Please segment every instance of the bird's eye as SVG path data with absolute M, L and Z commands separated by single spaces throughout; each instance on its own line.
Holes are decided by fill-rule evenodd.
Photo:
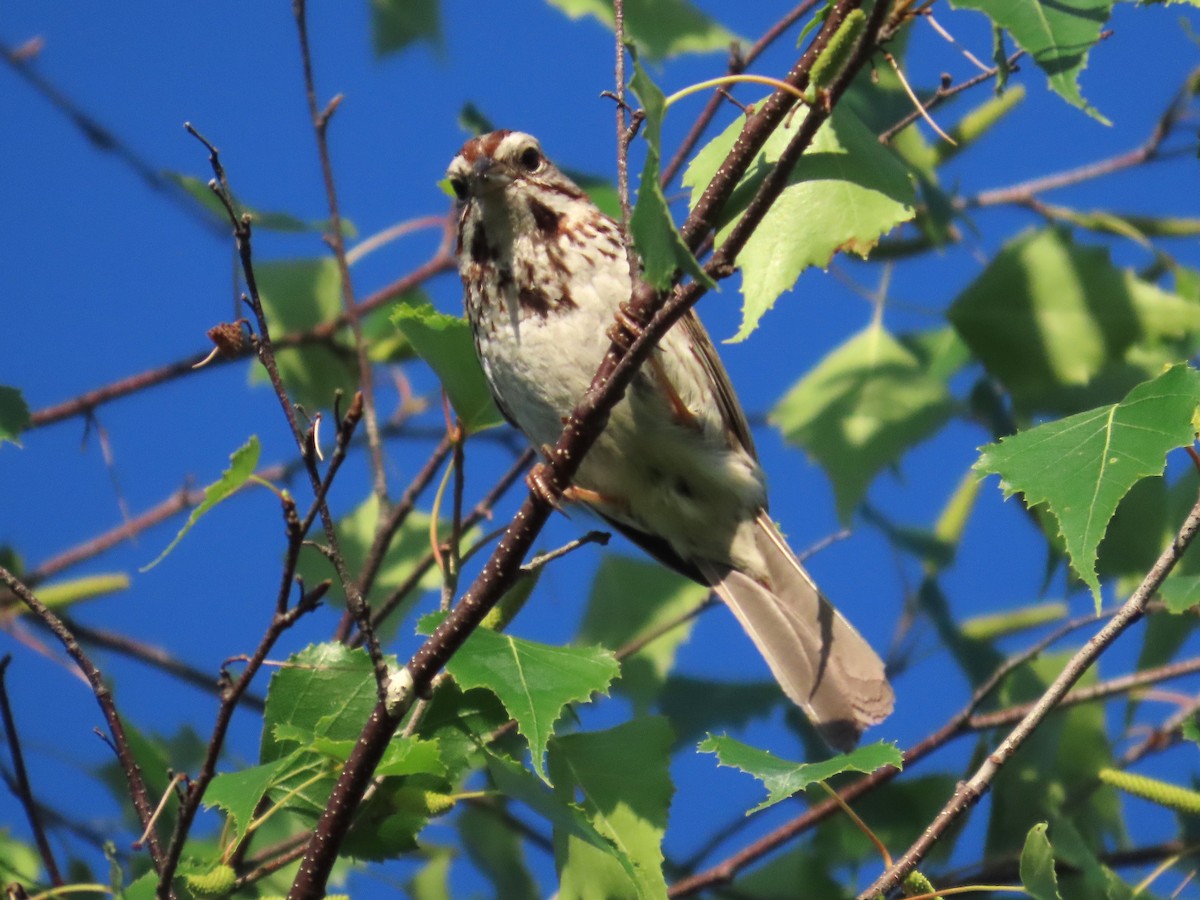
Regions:
M 520 154 L 518 161 L 522 168 L 531 173 L 534 172 L 541 166 L 543 159 L 542 155 L 536 147 L 529 147 Z
M 467 186 L 464 179 L 457 177 L 449 178 L 449 184 L 455 195 L 460 200 L 464 200 L 467 196 Z

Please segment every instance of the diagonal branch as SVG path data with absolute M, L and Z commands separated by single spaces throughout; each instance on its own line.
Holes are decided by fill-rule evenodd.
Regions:
M 139 765 L 133 753 L 111 692 L 100 671 L 81 648 L 74 636 L 51 610 L 10 571 L 0 566 L 0 580 L 54 633 L 86 678 L 105 718 L 119 762 L 126 779 L 135 811 L 143 828 L 148 830 L 146 845 L 156 872 L 162 868 L 163 854 L 156 832 L 151 826 L 153 811 L 148 790 Z
M 1142 618 L 1152 597 L 1200 529 L 1200 500 L 1193 507 L 1171 544 L 1165 549 L 1138 588 L 1112 619 L 1079 650 L 1015 728 L 984 761 L 969 780 L 960 784 L 950 799 L 914 844 L 865 891 L 859 895 L 859 900 L 868 900 L 894 889 L 915 867 L 954 822 L 979 800 L 999 771 L 1052 710 L 1058 706 L 1072 686 L 1102 653 L 1130 626 Z

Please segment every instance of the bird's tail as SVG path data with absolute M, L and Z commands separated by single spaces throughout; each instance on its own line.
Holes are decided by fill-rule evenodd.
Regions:
M 885 675 L 883 662 L 869 644 L 820 592 L 764 511 L 757 518 L 756 540 L 767 569 L 767 585 L 742 572 L 713 563 L 700 563 L 700 568 L 715 591 L 726 602 L 758 648 L 784 692 L 802 708 L 827 743 L 838 750 L 852 749 L 865 729 L 883 720 L 892 712 L 894 695 Z

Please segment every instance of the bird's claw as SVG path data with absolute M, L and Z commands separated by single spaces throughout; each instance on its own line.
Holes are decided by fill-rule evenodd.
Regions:
M 558 489 L 553 480 L 551 472 L 547 463 L 542 462 L 533 467 L 526 476 L 525 482 L 530 491 L 541 500 L 559 512 L 564 512 L 560 502 L 564 492 Z
M 629 301 L 622 301 L 618 306 L 615 316 L 616 320 L 606 331 L 606 336 L 614 343 L 620 346 L 627 351 L 630 347 L 644 332 L 644 326 L 633 313 Z

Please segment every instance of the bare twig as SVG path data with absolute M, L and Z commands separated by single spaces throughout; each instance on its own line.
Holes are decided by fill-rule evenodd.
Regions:
M 1168 106 L 1142 144 L 1124 153 L 1079 167 L 1030 180 L 1006 187 L 980 192 L 973 197 L 957 199 L 956 206 L 966 209 L 999 205 L 1026 203 L 1045 192 L 1095 179 L 1152 161 L 1160 155 L 1163 143 L 1182 119 L 1188 102 L 1197 90 L 1200 73 L 1198 68 L 1188 76 L 1185 85 Z
M 1075 654 L 1035 704 L 1013 730 L 985 760 L 972 777 L 958 786 L 951 798 L 914 844 L 865 891 L 858 896 L 864 900 L 889 892 L 912 870 L 951 825 L 980 798 L 1000 769 L 1033 732 L 1049 713 L 1060 704 L 1073 684 L 1125 629 L 1141 618 L 1154 593 L 1173 568 L 1182 553 L 1200 529 L 1200 502 L 1196 503 L 1169 547 L 1165 549 L 1138 588 L 1112 619 Z
M 332 249 L 340 275 L 343 309 L 352 333 L 358 367 L 359 384 L 363 397 L 364 421 L 372 465 L 374 494 L 378 497 L 380 518 L 386 515 L 387 495 L 386 473 L 376 413 L 373 385 L 373 374 L 362 329 L 359 310 L 356 304 L 346 251 L 344 233 L 327 136 L 329 122 L 342 97 L 338 95 L 322 111 L 318 106 L 309 44 L 305 0 L 293 0 L 292 8 L 297 27 L 306 100 L 316 139 L 318 154 L 330 217 L 326 239 Z
M 101 709 L 109 729 L 109 735 L 128 785 L 132 802 L 139 821 L 144 829 L 149 825 L 153 811 L 145 781 L 130 745 L 111 693 L 99 670 L 84 652 L 73 635 L 56 615 L 47 607 L 14 575 L 0 565 L 0 580 L 54 633 L 86 678 Z M 146 846 L 156 871 L 161 870 L 163 855 L 156 835 L 151 829 Z
M 314 496 L 314 506 L 319 512 L 330 556 L 347 600 L 347 605 L 354 613 L 365 639 L 368 654 L 372 662 L 380 699 L 385 695 L 388 676 L 386 661 L 372 629 L 370 612 L 346 566 L 332 517 L 324 497 L 328 484 L 321 475 L 279 373 L 269 327 L 261 301 L 253 264 L 251 218 L 247 215 L 238 216 L 234 210 L 233 197 L 217 149 L 188 123 L 186 129 L 208 149 L 210 163 L 216 177 L 211 186 L 229 216 L 247 290 L 246 301 L 253 313 L 258 330 L 257 338 L 254 342 L 258 357 L 266 372 L 287 421 L 307 473 Z
M 16 785 L 16 792 L 31 828 L 39 854 L 52 884 L 59 887 L 64 883 L 46 836 L 42 823 L 38 805 L 33 796 L 9 699 L 5 679 L 12 657 L 6 654 L 0 661 L 0 715 L 12 759 Z
M 121 379 L 58 404 L 35 411 L 31 416 L 30 430 L 88 413 L 106 403 L 199 372 L 193 367 L 209 354 L 207 349 L 178 361 Z M 444 244 L 429 260 L 409 273 L 377 291 L 356 306 L 360 316 L 380 307 L 436 276 L 451 271 L 455 264 L 448 246 Z M 273 339 L 273 347 L 280 349 L 329 342 L 349 321 L 344 313 L 335 319 L 320 324 L 307 331 L 288 334 Z M 241 355 L 216 357 L 205 370 L 253 355 L 254 349 L 248 345 Z

